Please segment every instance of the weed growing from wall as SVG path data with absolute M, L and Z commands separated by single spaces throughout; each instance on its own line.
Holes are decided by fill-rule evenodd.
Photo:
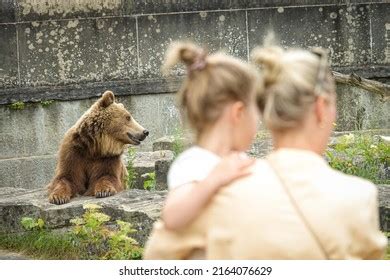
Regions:
M 24 102 L 20 101 L 19 101 L 8 105 L 9 108 L 13 110 L 21 110 L 25 109 L 26 105 Z

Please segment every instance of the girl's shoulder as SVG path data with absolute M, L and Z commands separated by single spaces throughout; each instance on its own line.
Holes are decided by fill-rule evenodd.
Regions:
M 192 164 L 195 162 L 201 162 L 210 160 L 213 161 L 219 161 L 220 157 L 213 153 L 205 149 L 198 146 L 193 146 L 183 152 L 177 157 L 173 163 L 172 167 L 176 165 L 188 164 Z
M 197 146 L 193 146 L 182 153 L 178 156 L 172 164 L 168 173 L 168 184 L 169 188 L 193 181 L 201 180 L 217 165 L 221 158 L 207 150 Z

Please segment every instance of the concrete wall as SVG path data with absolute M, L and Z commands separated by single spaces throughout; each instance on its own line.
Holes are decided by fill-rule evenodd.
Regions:
M 138 121 L 152 133 L 141 149 L 150 149 L 152 140 L 174 132 L 178 124 L 178 113 L 174 106 L 174 92 L 179 86 L 180 78 L 164 79 L 159 72 L 166 47 L 174 39 L 191 39 L 206 46 L 212 51 L 222 49 L 247 61 L 250 50 L 262 42 L 269 30 L 275 31 L 282 45 L 307 47 L 320 46 L 330 48 L 332 65 L 335 70 L 347 73 L 354 72 L 365 77 L 386 81 L 390 81 L 390 5 L 388 1 L 295 0 L 247 1 L 189 1 L 84 0 L 70 1 L 48 0 L 2 0 L 0 4 L 0 187 L 27 187 L 36 188 L 44 186 L 53 174 L 57 147 L 65 132 L 104 90 L 111 89 L 116 93 Z M 389 128 L 390 104 L 380 102 L 378 97 L 364 91 L 341 86 L 338 90 L 339 124 L 338 129 Z M 6 105 L 17 101 L 30 102 L 24 110 L 13 110 Z M 41 100 L 57 100 L 52 104 L 43 108 Z M 177 75 L 184 73 L 178 69 Z

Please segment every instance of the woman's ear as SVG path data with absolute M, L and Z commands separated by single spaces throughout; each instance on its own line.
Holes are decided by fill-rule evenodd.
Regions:
M 245 106 L 245 104 L 241 101 L 236 101 L 232 103 L 231 108 L 231 116 L 234 123 L 239 122 L 241 119 L 244 112 Z
M 328 100 L 324 97 L 322 96 L 318 96 L 315 102 L 315 114 L 317 122 L 320 125 L 318 126 L 323 126 L 323 125 L 326 120 L 326 113 L 328 104 Z

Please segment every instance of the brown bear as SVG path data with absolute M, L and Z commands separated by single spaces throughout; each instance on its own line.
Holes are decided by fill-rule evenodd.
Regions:
M 83 195 L 94 196 L 99 198 L 113 195 L 118 192 L 124 190 L 127 171 L 121 157 L 125 149 L 128 144 L 138 145 L 148 136 L 149 132 L 136 122 L 121 103 L 116 103 L 114 94 L 110 91 L 106 91 L 76 123 L 76 124 L 67 131 L 60 146 L 57 165 L 54 179 L 48 184 L 49 199 L 49 203 L 62 204 L 69 202 L 71 198 L 77 195 Z

